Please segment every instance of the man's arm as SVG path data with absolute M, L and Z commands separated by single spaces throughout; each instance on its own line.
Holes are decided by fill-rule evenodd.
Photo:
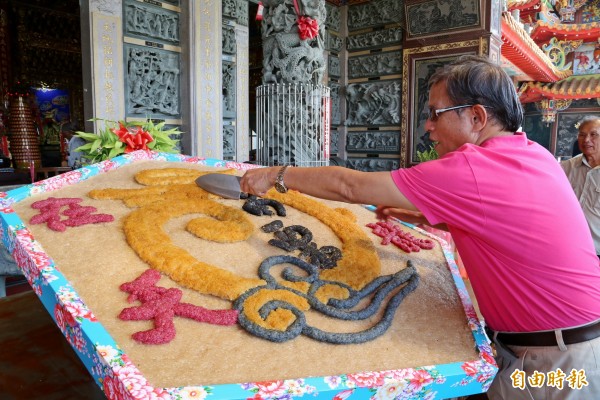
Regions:
M 416 211 L 416 207 L 399 191 L 392 178 L 390 172 L 363 172 L 341 167 L 291 167 L 286 170 L 284 177 L 284 182 L 287 187 L 318 198 L 360 204 L 382 205 Z M 253 169 L 246 172 L 241 181 L 241 187 L 242 191 L 260 196 L 265 194 L 274 184 L 281 167 L 269 167 Z

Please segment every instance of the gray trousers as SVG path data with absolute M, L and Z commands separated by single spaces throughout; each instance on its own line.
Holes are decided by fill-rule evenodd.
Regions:
M 600 337 L 589 341 L 563 346 L 563 350 L 558 346 L 545 346 L 535 347 L 511 346 L 495 342 L 496 354 L 499 371 L 487 393 L 489 400 L 585 400 L 600 399 Z M 559 387 L 562 380 L 562 389 Z M 587 385 L 582 384 L 587 381 Z

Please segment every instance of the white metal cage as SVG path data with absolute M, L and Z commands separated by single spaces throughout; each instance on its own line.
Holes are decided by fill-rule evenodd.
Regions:
M 257 144 L 256 155 L 258 163 L 265 166 L 282 165 L 307 166 L 329 166 L 330 144 L 330 88 L 326 86 L 301 83 L 294 84 L 268 84 L 257 87 Z

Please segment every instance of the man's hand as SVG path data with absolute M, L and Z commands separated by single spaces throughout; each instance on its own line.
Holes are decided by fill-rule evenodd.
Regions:
M 246 193 L 262 196 L 272 187 L 280 167 L 269 167 L 267 168 L 259 168 L 247 170 L 240 182 L 241 190 Z
M 402 221 L 416 225 L 422 224 L 431 226 L 431 225 L 424 216 L 421 212 L 404 209 L 385 206 L 377 206 L 375 212 L 378 219 L 382 220 L 386 220 L 389 218 L 396 218 Z M 448 231 L 448 228 L 446 224 L 442 223 L 443 224 L 438 224 L 432 227 L 441 230 Z
M 385 206 L 377 206 L 375 213 L 377 218 L 381 220 L 386 220 L 393 217 L 408 223 L 417 224 L 428 224 L 428 222 L 421 212 L 408 210 L 404 209 Z

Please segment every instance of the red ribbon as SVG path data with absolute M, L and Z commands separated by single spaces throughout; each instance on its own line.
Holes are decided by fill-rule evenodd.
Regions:
M 297 16 L 297 22 L 298 26 L 299 36 L 301 40 L 311 39 L 315 38 L 318 34 L 319 29 L 317 21 L 312 18 L 307 16 L 301 15 L 297 0 L 293 0 L 294 6 Z
M 150 150 L 146 145 L 154 140 L 149 133 L 138 126 L 132 134 L 123 124 L 119 122 L 119 129 L 112 129 L 112 131 L 120 138 L 118 139 L 127 145 L 124 153 L 129 153 L 136 150 Z
M 315 38 L 318 34 L 319 27 L 317 21 L 309 17 L 305 16 L 299 16 L 297 22 L 298 24 L 299 36 L 301 40 L 311 39 Z

